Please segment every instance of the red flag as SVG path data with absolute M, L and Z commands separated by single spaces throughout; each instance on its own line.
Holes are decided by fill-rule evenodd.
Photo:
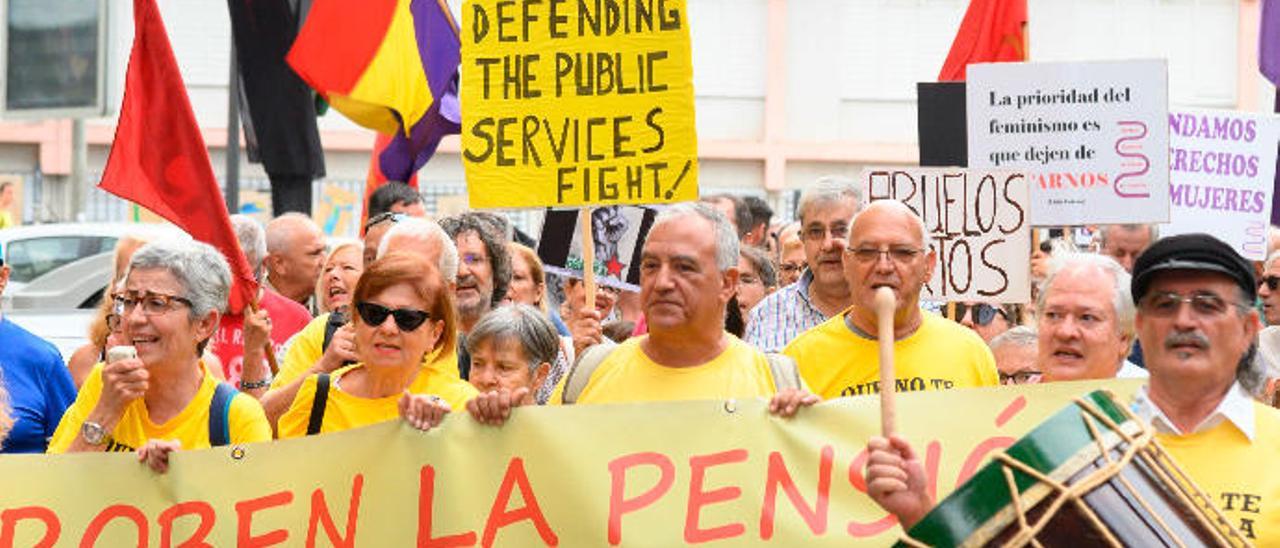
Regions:
M 970 0 L 969 6 L 938 77 L 938 81 L 964 81 L 966 72 L 966 66 L 971 63 L 1024 61 L 1028 58 L 1025 46 L 1024 34 L 1027 21 L 1027 0 Z
M 160 15 L 153 0 L 134 0 L 135 35 L 127 71 L 124 95 L 113 144 L 99 187 L 122 198 L 135 202 L 183 229 L 196 239 L 214 246 L 227 257 L 233 276 L 230 304 L 231 313 L 238 313 L 256 297 L 257 284 L 232 228 L 227 210 L 218 186 Z

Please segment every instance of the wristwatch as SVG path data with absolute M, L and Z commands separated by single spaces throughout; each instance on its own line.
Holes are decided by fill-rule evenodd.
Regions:
M 239 388 L 242 390 L 248 390 L 265 388 L 269 387 L 273 379 L 269 374 L 267 377 L 257 381 L 249 381 L 242 379 L 239 382 Z
M 100 424 L 86 420 L 82 423 L 81 432 L 81 436 L 87 444 L 94 446 L 100 446 L 104 444 L 108 433 L 104 427 Z

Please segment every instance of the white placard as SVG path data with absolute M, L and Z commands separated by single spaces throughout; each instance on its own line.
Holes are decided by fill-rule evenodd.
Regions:
M 1033 226 L 1167 222 L 1169 218 L 1169 192 L 1167 98 L 1167 70 L 1165 60 L 1138 61 L 1073 63 L 998 63 L 969 65 L 966 91 L 969 168 L 1017 170 L 1026 173 L 1030 181 Z
M 921 293 L 921 299 L 939 301 L 970 301 L 1024 303 L 1030 300 L 1029 268 L 1030 236 L 1028 182 L 1023 173 L 959 168 L 871 167 L 863 170 L 860 176 L 862 189 L 868 201 L 895 199 L 904 203 L 921 217 L 931 238 L 930 248 L 937 254 L 937 268 Z
M 1161 227 L 1161 236 L 1199 232 L 1209 233 L 1229 244 L 1249 260 L 1264 260 L 1267 250 L 1267 230 L 1270 220 L 1280 122 L 1275 115 L 1213 110 L 1171 111 L 1168 117 L 1171 143 L 1169 157 L 1171 218 L 1169 224 Z

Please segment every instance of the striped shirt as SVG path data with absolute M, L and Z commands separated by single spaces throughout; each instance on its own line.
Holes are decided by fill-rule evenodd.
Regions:
M 812 304 L 809 295 L 809 288 L 813 280 L 813 275 L 811 271 L 806 270 L 800 279 L 766 297 L 749 311 L 744 341 L 763 352 L 781 352 L 790 341 L 805 331 L 826 321 L 827 317 Z

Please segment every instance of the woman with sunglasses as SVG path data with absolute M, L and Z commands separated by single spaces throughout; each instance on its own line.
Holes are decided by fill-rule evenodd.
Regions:
M 291 406 L 279 419 L 277 431 L 280 439 L 345 430 L 402 417 L 415 427 L 425 430 L 438 424 L 450 410 L 462 408 L 477 392 L 470 384 L 458 378 L 454 364 L 457 331 L 452 292 L 435 266 L 417 254 L 393 252 L 369 265 L 357 283 L 352 297 L 353 325 L 357 363 L 326 373 L 308 376 L 303 382 Z
M 139 451 L 139 458 L 158 472 L 166 470 L 170 451 L 211 447 L 210 423 L 219 382 L 201 355 L 219 325 L 221 311 L 226 308 L 231 286 L 231 272 L 221 253 L 205 243 L 171 240 L 146 244 L 131 257 L 124 281 L 113 300 L 130 352 L 116 354 L 109 349 L 107 363 L 97 365 L 88 376 L 75 401 L 62 418 L 49 446 L 49 453 Z M 271 439 L 270 427 L 256 398 L 232 392 L 226 402 L 226 443 L 239 444 Z

